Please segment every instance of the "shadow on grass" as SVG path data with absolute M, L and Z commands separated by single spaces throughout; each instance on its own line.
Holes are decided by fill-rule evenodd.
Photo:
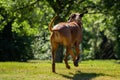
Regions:
M 75 80 L 91 80 L 93 78 L 100 76 L 105 76 L 105 74 L 99 73 L 100 74 L 96 73 L 84 73 L 80 71 L 77 71 L 76 74 L 70 73 L 69 72 L 70 75 L 58 74 L 68 79 Z M 70 76 L 71 74 L 73 76 Z

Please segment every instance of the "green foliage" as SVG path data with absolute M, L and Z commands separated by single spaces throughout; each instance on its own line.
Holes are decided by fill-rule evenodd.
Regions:
M 109 0 L 110 1 L 102 0 L 93 0 L 95 1 L 89 0 L 82 0 L 80 1 L 76 1 L 74 5 L 74 10 L 71 11 L 76 12 L 80 12 L 86 10 L 88 10 L 88 14 L 84 16 L 83 21 L 83 52 L 84 54 L 89 56 L 89 58 L 101 58 L 101 59 L 105 57 L 106 58 L 110 58 L 110 56 L 112 56 L 111 58 L 119 58 L 119 46 L 120 42 L 119 35 L 120 35 L 119 30 L 119 17 L 120 11 L 117 9 L 120 9 L 118 6 L 120 5 L 120 1 L 116 0 L 117 1 Z M 101 55 L 106 55 L 106 57 L 104 56 Z M 107 47 L 105 49 L 105 46 L 107 46 Z M 79 3 L 80 5 L 80 6 L 78 5 Z M 104 43 L 105 45 L 103 45 Z M 109 45 L 108 47 L 107 45 Z M 104 48 L 102 48 L 103 46 Z M 111 55 L 109 55 L 110 53 Z M 87 56 L 86 58 L 88 58 Z
M 86 58 L 90 57 L 88 58 L 95 58 L 95 53 L 99 53 L 98 52 L 100 48 L 100 45 L 102 41 L 100 32 L 104 30 L 105 27 L 104 24 L 103 19 L 104 21 L 104 16 L 101 14 L 95 14 L 93 15 L 91 14 L 89 15 L 90 14 L 86 15 L 85 16 L 83 19 L 83 29 L 84 27 L 83 34 L 83 47 L 85 51 L 85 55 L 86 54 L 89 56 L 87 57 Z M 101 24 L 102 22 L 103 24 Z M 86 52 L 87 50 L 87 54 Z
M 34 39 L 33 36 L 37 34 L 40 30 L 38 29 L 42 29 L 42 25 L 46 23 L 42 21 L 42 17 L 44 13 L 40 10 L 39 5 L 34 5 L 32 4 L 36 2 L 32 0 L 31 1 L 25 0 L 21 1 L 17 0 L 13 1 L 11 0 L 5 1 L 7 0 L 2 0 L 1 2 L 0 0 L 0 4 L 3 4 L 1 5 L 0 6 L 1 9 L 0 14 L 0 21 L 1 19 L 0 29 L 1 33 L 0 34 L 0 58 L 1 58 L 0 60 L 10 60 L 25 61 L 34 57 L 33 52 L 32 54 L 31 43 Z M 43 24 L 40 24 L 40 22 L 43 22 Z M 42 6 L 44 3 L 43 1 Z
M 34 58 L 37 59 L 43 59 L 41 60 L 47 59 L 51 59 L 51 55 L 50 46 L 49 37 L 48 33 L 44 30 L 42 30 L 42 32 L 38 34 L 32 43 L 31 47 L 32 45 L 32 51 L 34 54 Z
M 50 34 L 48 31 L 48 25 L 54 14 L 59 15 L 59 17 L 56 21 L 55 23 L 62 22 L 60 21 L 65 21 L 70 14 L 71 13 L 78 12 L 82 13 L 83 11 L 88 10 L 88 14 L 85 15 L 82 20 L 83 22 L 83 37 L 82 48 L 84 60 L 89 58 L 92 59 L 98 58 L 96 59 L 111 58 L 120 58 L 120 26 L 119 28 L 120 22 L 120 6 L 120 1 L 118 0 L 108 0 L 110 1 L 102 0 L 82 0 L 78 1 L 70 0 L 65 1 L 61 0 L 42 0 L 44 1 L 38 0 L 21 0 L 23 1 L 17 0 L 0 0 L 0 54 L 0 60 L 10 60 L 25 61 L 32 58 L 39 59 L 51 59 L 50 44 L 49 40 Z M 62 55 L 58 55 L 59 57 L 64 56 Z M 59 53 L 63 51 L 58 52 Z

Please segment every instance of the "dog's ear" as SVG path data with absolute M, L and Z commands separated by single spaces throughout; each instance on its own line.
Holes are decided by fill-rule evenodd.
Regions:
M 76 14 L 73 14 L 70 16 L 72 19 L 76 17 Z
M 76 14 L 72 14 L 68 19 L 68 21 L 72 21 L 72 18 L 73 20 L 76 16 Z
M 83 15 L 89 12 L 87 11 L 83 12 L 81 15 L 80 13 L 80 17 L 81 17 L 85 16 Z
M 84 15 L 85 14 L 80 14 L 80 17 L 83 17 Z

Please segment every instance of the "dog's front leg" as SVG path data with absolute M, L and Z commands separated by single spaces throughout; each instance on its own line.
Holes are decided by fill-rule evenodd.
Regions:
M 76 59 L 74 63 L 75 67 L 76 66 L 77 68 L 80 57 L 80 52 L 79 45 L 77 46 L 75 46 L 76 54 Z
M 67 47 L 68 51 L 73 59 L 73 62 L 75 66 L 77 65 L 75 65 L 76 61 L 76 57 L 73 52 L 70 45 L 69 47 L 68 45 L 68 49 Z

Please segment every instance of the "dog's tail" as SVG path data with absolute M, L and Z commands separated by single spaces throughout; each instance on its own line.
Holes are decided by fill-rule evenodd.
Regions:
M 50 29 L 48 30 L 52 32 L 52 25 L 58 16 L 55 16 L 51 21 L 48 28 Z

